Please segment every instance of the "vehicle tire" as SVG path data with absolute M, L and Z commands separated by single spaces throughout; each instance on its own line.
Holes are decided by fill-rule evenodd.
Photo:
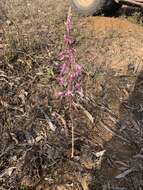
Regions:
M 117 11 L 120 7 L 120 5 L 113 0 L 70 0 L 73 8 L 81 15 L 89 16 L 92 15 L 99 14 L 100 12 L 104 12 L 109 14 L 110 11 L 113 15 L 113 12 Z

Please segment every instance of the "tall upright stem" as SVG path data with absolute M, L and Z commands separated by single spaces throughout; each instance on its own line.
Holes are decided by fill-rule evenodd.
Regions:
M 74 156 L 74 124 L 73 113 L 72 102 L 72 98 L 70 95 L 69 100 L 69 108 L 70 114 L 71 128 L 71 158 L 75 157 Z
M 71 125 L 72 129 L 72 147 L 71 158 L 75 157 L 74 156 L 74 125 L 72 120 L 72 127 Z

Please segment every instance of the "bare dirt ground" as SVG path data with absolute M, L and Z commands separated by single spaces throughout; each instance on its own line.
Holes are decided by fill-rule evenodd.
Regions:
M 74 118 L 75 126 L 75 157 L 71 159 L 71 134 L 69 112 L 67 103 L 63 100 L 62 103 L 55 95 L 59 88 L 56 79 L 59 62 L 58 55 L 63 45 L 64 23 L 66 19 L 69 4 L 68 1 L 54 0 L 9 0 L 5 1 L 0 1 L 0 21 L 1 25 L 0 32 L 0 189 L 29 190 L 29 189 L 42 190 L 143 190 L 143 119 L 143 73 L 142 69 L 143 63 L 143 27 L 137 23 L 133 23 L 122 17 L 94 17 L 82 18 L 73 13 L 73 30 L 72 35 L 74 40 L 73 44 L 77 51 L 77 58 L 79 62 L 83 67 L 82 82 L 84 97 L 75 97 L 75 103 L 77 107 Z M 143 18 L 139 20 L 134 19 L 141 24 Z

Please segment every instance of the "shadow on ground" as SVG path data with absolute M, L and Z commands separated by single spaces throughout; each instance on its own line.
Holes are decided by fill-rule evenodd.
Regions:
M 119 119 L 116 125 L 116 131 L 111 131 L 113 132 L 113 136 L 110 141 L 103 145 L 106 151 L 103 163 L 102 162 L 101 170 L 95 171 L 94 177 L 93 184 L 91 188 L 93 190 L 105 189 L 110 190 L 116 190 L 120 189 L 125 190 L 141 190 L 143 187 L 143 178 L 142 180 L 143 170 L 142 164 L 143 158 L 143 127 L 142 129 L 143 121 L 143 71 L 141 71 L 137 78 L 132 90 L 131 91 L 128 99 L 123 101 L 120 105 Z M 107 130 L 111 127 L 105 123 Z M 102 184 L 104 180 L 104 185 Z

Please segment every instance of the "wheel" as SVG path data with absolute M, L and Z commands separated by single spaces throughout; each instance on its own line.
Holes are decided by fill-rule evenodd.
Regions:
M 107 13 L 111 12 L 112 13 L 119 9 L 120 5 L 113 0 L 71 0 L 72 7 L 81 15 L 83 15 L 88 16 L 97 14 L 103 11 L 103 12 Z

